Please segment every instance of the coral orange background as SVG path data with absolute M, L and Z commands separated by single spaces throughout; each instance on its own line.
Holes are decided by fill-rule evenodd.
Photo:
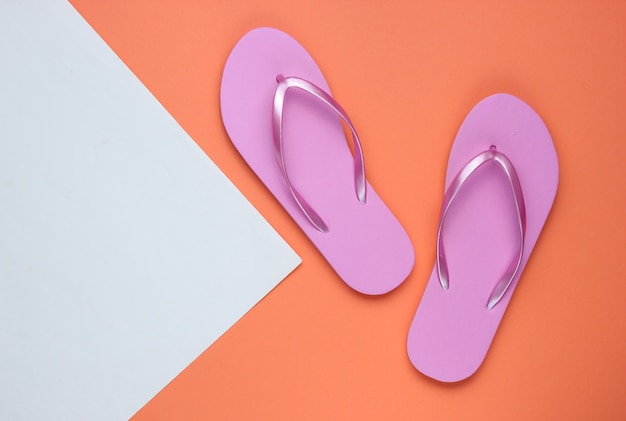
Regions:
M 301 266 L 142 409 L 132 420 L 283 419 L 625 419 L 626 377 L 626 1 L 365 1 L 207 0 L 183 1 L 119 0 L 103 2 L 71 0 L 88 21 L 304 260 Z M 325 74 L 334 95 L 350 113 L 363 141 L 369 180 L 409 232 L 416 250 L 416 267 L 403 286 L 385 297 L 363 297 L 346 287 L 236 153 L 222 126 L 219 108 L 219 88 L 222 69 L 230 50 L 243 34 L 257 26 L 272 26 L 291 34 L 311 53 Z M 447 158 L 455 133 L 466 114 L 479 100 L 495 92 L 509 92 L 525 100 L 542 116 L 553 136 L 562 169 L 555 205 L 482 367 L 468 380 L 451 386 L 425 378 L 410 365 L 405 348 L 407 331 L 434 261 L 434 245 Z

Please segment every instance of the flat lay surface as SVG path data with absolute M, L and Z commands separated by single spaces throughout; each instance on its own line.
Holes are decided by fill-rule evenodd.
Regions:
M 626 386 L 626 258 L 625 136 L 626 132 L 626 2 L 514 1 L 389 2 L 367 4 L 356 1 L 185 1 L 179 2 L 71 0 L 74 6 L 191 136 L 303 259 L 299 268 L 137 413 L 133 420 L 182 419 L 618 419 L 626 417 L 622 396 Z M 247 165 L 228 138 L 220 116 L 220 82 L 227 57 L 238 40 L 251 29 L 263 26 L 276 27 L 298 40 L 319 65 L 334 96 L 348 112 L 361 137 L 369 182 L 409 233 L 415 249 L 416 265 L 404 284 L 384 297 L 366 297 L 347 287 Z M 449 153 L 460 125 L 477 102 L 497 92 L 511 93 L 530 105 L 543 119 L 555 144 L 560 170 L 556 200 L 481 368 L 466 381 L 443 385 L 420 374 L 409 361 L 406 348 L 407 332 L 435 262 L 435 241 Z
M 295 268 L 300 259 L 71 6 L 63 0 L 48 0 L 43 4 L 6 0 L 0 8 L 0 55 L 5 60 L 0 68 L 0 126 L 4 132 L 0 142 L 0 420 L 105 420 L 128 419 Z

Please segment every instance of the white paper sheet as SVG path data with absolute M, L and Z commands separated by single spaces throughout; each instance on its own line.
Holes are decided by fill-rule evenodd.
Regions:
M 129 418 L 297 266 L 300 260 L 82 18 L 69 4 L 62 0 L 46 1 L 4 0 L 0 3 L 0 420 L 116 420 Z

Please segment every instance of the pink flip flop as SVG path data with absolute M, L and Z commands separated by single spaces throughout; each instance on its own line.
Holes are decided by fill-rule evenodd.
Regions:
M 460 381 L 472 375 L 483 361 L 518 281 L 550 211 L 556 194 L 559 170 L 556 152 L 548 130 L 537 113 L 521 100 L 508 94 L 496 94 L 485 99 L 475 106 L 462 124 L 451 151 L 446 177 L 446 187 L 437 241 L 437 260 L 409 331 L 407 349 L 412 364 L 423 374 L 443 382 Z
M 355 129 L 346 113 L 333 98 L 320 70 L 305 49 L 286 33 L 270 28 L 259 28 L 248 33 L 237 43 L 226 62 L 221 85 L 221 108 L 224 125 L 233 143 L 247 163 L 306 234 L 341 278 L 352 288 L 364 294 L 384 294 L 395 288 L 409 275 L 414 263 L 414 251 L 407 233 L 366 180 L 362 147 Z M 347 144 L 341 121 L 345 122 L 352 134 L 354 156 Z

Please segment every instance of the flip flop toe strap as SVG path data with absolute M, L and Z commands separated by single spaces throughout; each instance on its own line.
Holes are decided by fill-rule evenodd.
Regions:
M 328 226 L 307 202 L 293 185 L 290 180 L 285 162 L 283 134 L 283 112 L 286 92 L 292 88 L 299 89 L 315 97 L 338 115 L 350 129 L 354 146 L 354 163 L 355 189 L 358 201 L 363 205 L 366 201 L 366 186 L 363 153 L 360 141 L 352 122 L 342 107 L 325 91 L 309 81 L 296 77 L 286 77 L 278 74 L 277 79 L 278 85 L 274 94 L 273 107 L 273 140 L 278 163 L 290 192 L 296 202 L 309 221 L 320 231 L 324 233 L 328 232 Z
M 497 163 L 507 177 L 513 194 L 519 231 L 519 240 L 516 252 L 506 270 L 495 286 L 486 304 L 487 309 L 491 310 L 498 304 L 517 275 L 522 261 L 526 227 L 526 212 L 522 189 L 515 168 L 507 157 L 493 146 L 488 150 L 482 152 L 467 163 L 454 178 L 445 194 L 437 236 L 437 266 L 440 283 L 444 290 L 448 290 L 450 281 L 447 262 L 443 242 L 443 229 L 446 216 L 454 200 L 461 189 L 472 174 L 483 165 L 492 161 Z

